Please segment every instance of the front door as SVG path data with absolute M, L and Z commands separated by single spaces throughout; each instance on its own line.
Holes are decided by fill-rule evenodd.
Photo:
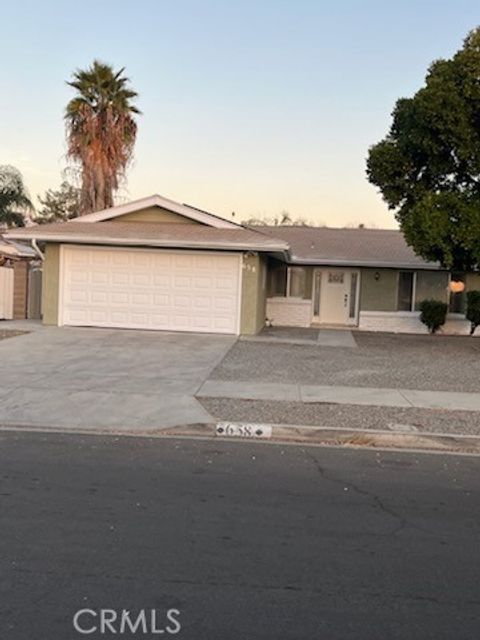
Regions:
M 353 270 L 334 268 L 315 270 L 313 282 L 313 322 L 329 325 L 357 325 L 358 303 L 359 273 Z

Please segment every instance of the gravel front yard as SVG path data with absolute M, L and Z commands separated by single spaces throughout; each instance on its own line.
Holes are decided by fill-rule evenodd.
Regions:
M 412 335 L 401 335 L 358 332 L 354 333 L 358 348 L 329 347 L 263 343 L 240 341 L 235 344 L 224 359 L 211 374 L 210 379 L 238 381 L 247 380 L 309 384 L 412 389 L 446 391 L 480 392 L 480 338 Z
M 359 429 L 402 430 L 404 426 L 411 426 L 422 432 L 462 434 L 467 435 L 480 435 L 480 413 L 464 411 L 451 411 L 348 405 L 320 404 L 306 404 L 290 402 L 276 402 L 204 398 L 199 400 L 216 420 L 224 421 L 283 424 Z

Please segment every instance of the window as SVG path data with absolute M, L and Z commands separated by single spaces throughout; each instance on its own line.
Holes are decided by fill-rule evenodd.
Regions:
M 399 272 L 398 283 L 397 310 L 400 311 L 412 311 L 413 309 L 414 292 L 415 284 L 415 272 Z
M 344 273 L 342 272 L 329 272 L 328 275 L 328 283 L 331 284 L 343 284 L 344 280 Z
M 270 278 L 269 296 L 274 297 L 285 297 L 304 298 L 306 294 L 307 284 L 307 274 L 305 269 L 300 267 L 288 267 L 284 264 L 279 263 L 271 269 Z
M 270 290 L 269 295 L 273 297 L 285 297 L 287 289 L 287 268 L 285 264 L 281 264 L 271 269 Z
M 302 298 L 305 296 L 306 284 L 306 272 L 304 268 L 294 267 L 289 267 L 288 272 L 288 295 L 291 297 Z
M 415 285 L 415 310 L 419 310 L 420 303 L 426 299 L 432 299 L 444 302 L 448 301 L 447 295 L 449 278 L 448 273 L 441 271 L 432 271 L 427 270 L 416 272 Z

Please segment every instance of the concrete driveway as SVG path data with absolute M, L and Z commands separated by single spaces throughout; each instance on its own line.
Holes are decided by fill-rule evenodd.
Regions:
M 72 328 L 39 328 L 30 333 L 0 341 L 0 425 L 15 425 L 85 429 L 138 430 L 142 432 L 180 425 L 211 421 L 211 417 L 193 396 L 196 391 L 234 343 L 236 338 L 215 335 Z

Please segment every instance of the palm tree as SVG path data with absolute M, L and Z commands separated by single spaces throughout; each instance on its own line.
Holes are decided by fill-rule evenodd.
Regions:
M 0 168 L 0 227 L 23 227 L 29 218 L 28 213 L 33 210 L 33 206 L 31 202 L 21 174 L 16 168 L 10 165 L 2 165 Z
M 85 70 L 77 70 L 73 75 L 73 80 L 66 83 L 77 91 L 77 95 L 67 104 L 65 117 L 67 128 L 67 156 L 80 168 L 81 180 L 80 215 L 114 206 L 113 196 L 125 174 L 127 168 L 132 158 L 137 130 L 137 125 L 133 115 L 141 113 L 131 102 L 138 94 L 129 87 L 129 79 L 124 76 L 124 67 L 115 72 L 112 66 L 95 60 L 91 66 Z

